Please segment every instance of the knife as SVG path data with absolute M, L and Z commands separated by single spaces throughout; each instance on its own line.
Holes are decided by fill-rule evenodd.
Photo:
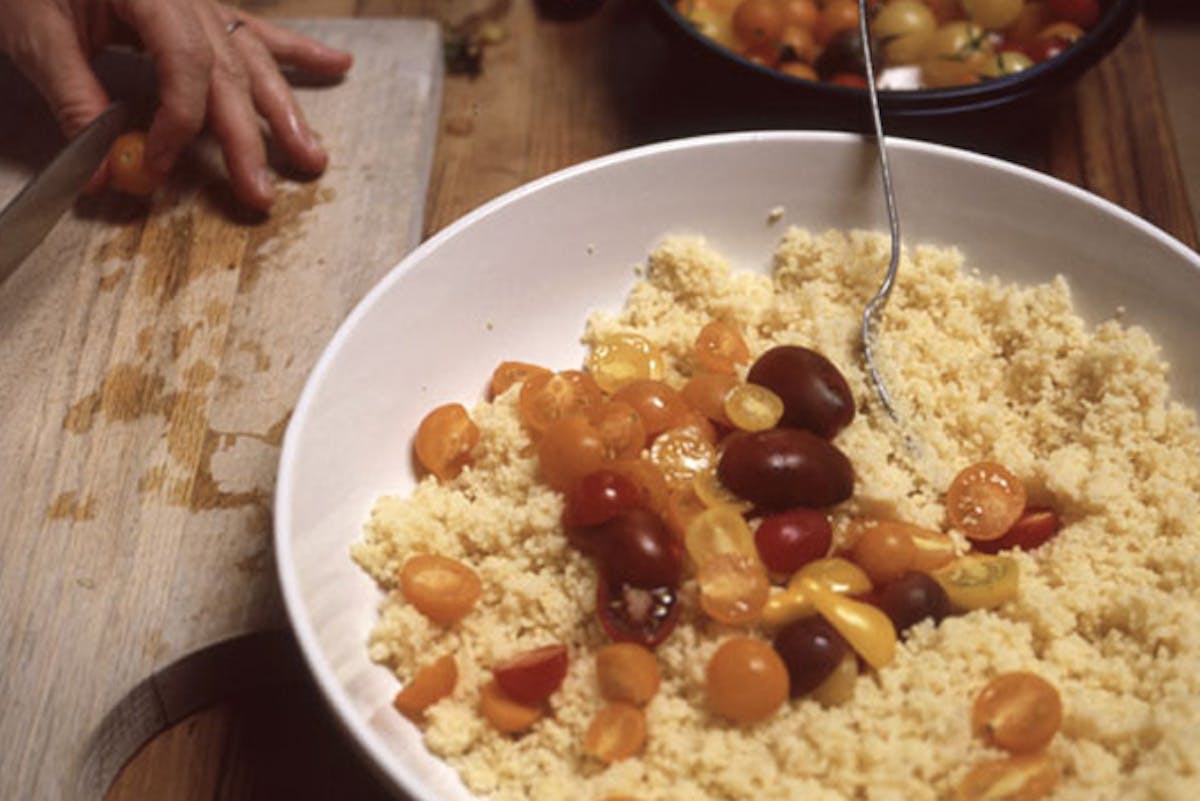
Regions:
M 14 197 L 0 213 L 0 285 L 11 274 L 45 237 L 74 201 L 103 161 L 116 138 L 124 129 L 129 114 L 126 105 L 118 101 L 111 105 L 70 141 L 61 152 Z

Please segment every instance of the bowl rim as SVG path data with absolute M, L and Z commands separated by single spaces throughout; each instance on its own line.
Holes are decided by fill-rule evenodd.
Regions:
M 864 144 L 874 137 L 850 132 L 766 130 L 713 134 L 669 140 L 623 150 L 561 169 L 512 189 L 465 214 L 410 251 L 367 292 L 337 328 L 308 375 L 283 438 L 274 495 L 272 540 L 278 577 L 287 617 L 305 662 L 323 698 L 356 748 L 368 757 L 371 768 L 390 782 L 389 790 L 400 788 L 420 801 L 442 801 L 403 763 L 393 758 L 384 739 L 361 717 L 344 685 L 339 682 L 320 644 L 300 587 L 294 560 L 291 496 L 298 432 L 307 420 L 322 380 L 361 322 L 375 306 L 413 267 L 462 231 L 494 213 L 548 187 L 620 164 L 653 158 L 658 155 L 681 150 L 746 145 L 762 142 L 802 142 L 833 145 Z M 1090 205 L 1153 238 L 1200 271 L 1200 254 L 1158 227 L 1113 202 L 1057 178 L 1017 164 L 959 148 L 899 137 L 887 137 L 888 148 L 968 162 L 1030 181 L 1047 190 Z M 348 551 L 338 557 L 349 559 Z
M 982 110 L 1018 99 L 1074 78 L 1093 66 L 1113 49 L 1127 33 L 1140 11 L 1142 0 L 1111 0 L 1096 25 L 1061 55 L 1017 73 L 966 86 L 910 90 L 879 90 L 880 110 L 917 115 L 947 113 L 959 110 Z M 689 40 L 705 49 L 709 55 L 727 60 L 741 70 L 783 85 L 846 99 L 860 99 L 868 90 L 800 78 L 751 61 L 700 33 L 677 9 L 673 0 L 655 0 L 655 5 Z

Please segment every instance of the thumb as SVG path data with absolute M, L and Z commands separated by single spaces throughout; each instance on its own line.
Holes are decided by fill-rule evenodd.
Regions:
M 64 134 L 69 138 L 83 128 L 108 106 L 110 99 L 93 72 L 69 21 L 57 15 L 52 15 L 27 33 L 23 46 L 9 54 L 19 69 L 33 82 L 49 105 Z

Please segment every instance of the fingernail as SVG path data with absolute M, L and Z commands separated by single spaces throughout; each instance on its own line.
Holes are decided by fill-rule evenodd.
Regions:
M 256 187 L 261 196 L 269 201 L 274 199 L 275 192 L 271 175 L 267 169 L 263 168 L 257 174 L 255 180 Z

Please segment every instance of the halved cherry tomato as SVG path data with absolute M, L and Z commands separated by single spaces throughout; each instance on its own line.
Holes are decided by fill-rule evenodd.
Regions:
M 417 670 L 412 679 L 396 695 L 392 704 L 400 713 L 417 722 L 423 715 L 426 709 L 452 693 L 457 682 L 458 675 L 456 662 L 452 655 L 447 654 Z
M 691 377 L 682 390 L 682 397 L 694 409 L 709 419 L 725 426 L 733 425 L 725 412 L 724 401 L 729 392 L 740 384 L 733 374 L 709 372 L 700 372 Z
M 640 708 L 631 704 L 622 702 L 613 702 L 600 710 L 594 717 L 585 734 L 584 743 L 584 752 L 608 764 L 631 757 L 638 753 L 644 746 L 647 734 L 645 716 Z
M 668 514 L 670 488 L 658 467 L 644 458 L 619 460 L 606 464 L 606 468 L 627 477 L 638 486 L 642 494 L 642 506 L 664 516 Z
M 750 357 L 750 351 L 740 333 L 731 325 L 721 320 L 714 320 L 705 325 L 700 331 L 694 344 L 693 352 L 697 363 L 702 370 L 710 373 L 731 375 L 735 372 L 736 366 L 748 362 Z
M 1026 492 L 1020 480 L 1003 466 L 992 462 L 980 462 L 963 469 L 953 480 L 946 496 L 946 512 L 951 524 L 974 540 L 994 540 L 1004 535 L 1018 520 L 1025 508 Z
M 527 379 L 522 386 L 519 399 L 520 416 L 524 424 L 536 434 L 543 432 L 555 421 L 576 414 L 585 414 L 603 400 L 603 393 L 591 376 L 579 370 L 568 370 L 557 373 L 537 374 Z
M 1019 582 L 1019 564 L 1011 557 L 969 554 L 955 560 L 944 567 L 929 573 L 946 592 L 951 604 L 961 610 L 989 609 L 995 608 L 1017 597 Z
M 639 506 L 642 500 L 640 489 L 630 478 L 612 470 L 602 469 L 586 475 L 577 481 L 567 493 L 562 522 L 568 527 L 595 526 L 604 523 L 622 511 Z
M 504 361 L 496 367 L 492 375 L 489 390 L 489 399 L 493 399 L 498 396 L 517 383 L 522 383 L 537 375 L 550 375 L 551 371 L 546 368 L 536 365 L 517 361 Z
M 916 557 L 916 547 L 912 538 L 904 527 L 890 524 L 891 521 L 865 520 L 854 523 L 856 539 L 849 553 L 850 558 L 861 567 L 875 583 L 885 583 L 895 580 L 910 570 Z
M 985 761 L 975 766 L 958 784 L 955 801 L 1039 801 L 1050 795 L 1059 782 L 1061 769 L 1056 759 L 1045 753 Z
M 784 415 L 784 401 L 769 388 L 756 384 L 738 384 L 726 396 L 724 402 L 725 415 L 734 426 L 743 431 L 761 431 L 775 427 Z
M 714 468 L 697 474 L 693 479 L 691 488 L 695 495 L 702 503 L 704 508 L 711 508 L 717 506 L 731 506 L 742 512 L 749 512 L 753 506 L 750 502 L 742 500 L 720 482 Z
M 603 441 L 598 431 L 583 415 L 575 414 L 554 421 L 546 428 L 537 444 L 538 463 L 542 478 L 552 487 L 559 490 L 566 490 L 582 479 L 585 475 L 597 471 L 605 464 L 606 454 Z
M 684 426 L 670 429 L 658 435 L 650 447 L 649 458 L 661 471 L 671 489 L 688 489 L 697 474 L 713 469 L 718 453 L 712 443 L 695 426 Z
M 118 190 L 127 194 L 141 196 L 152 194 L 162 183 L 162 179 L 151 171 L 145 162 L 145 153 L 146 133 L 138 131 L 132 131 L 119 135 L 110 149 L 108 157 L 111 184 Z
M 650 589 L 638 588 L 623 584 L 612 584 L 602 575 L 597 583 L 597 614 L 603 628 L 610 638 L 618 642 L 633 642 L 651 649 L 661 643 L 673 630 L 678 620 L 680 610 L 675 589 L 670 587 L 661 587 Z
M 758 560 L 739 554 L 719 554 L 698 565 L 696 577 L 700 592 L 700 606 L 708 616 L 726 625 L 744 625 L 757 621 L 768 599 L 770 586 L 766 570 Z
M 504 694 L 516 702 L 529 706 L 533 706 L 545 700 L 560 687 L 567 674 L 568 656 L 566 646 L 559 644 L 552 644 L 521 653 L 493 667 L 493 676 Z
M 656 657 L 646 648 L 633 642 L 619 642 L 603 646 L 596 653 L 596 671 L 601 694 L 607 700 L 642 705 L 647 704 L 657 692 L 661 683 L 661 674 Z
M 484 685 L 480 691 L 479 712 L 494 728 L 504 733 L 514 734 L 526 731 L 542 717 L 542 707 L 532 706 L 521 704 L 506 695 L 494 680 Z
M 978 551 L 989 554 L 993 554 L 1009 549 L 1033 550 L 1053 538 L 1061 529 L 1061 519 L 1053 509 L 1041 507 L 1028 509 L 1009 530 L 1000 538 L 988 541 L 973 541 L 972 545 Z
M 741 513 L 736 507 L 720 506 L 707 509 L 696 516 L 688 524 L 685 539 L 685 546 L 688 554 L 696 565 L 700 565 L 721 554 L 732 554 L 741 555 L 755 560 L 759 558 L 753 535 Z
M 629 404 L 613 400 L 605 400 L 589 412 L 589 420 L 599 434 L 604 447 L 605 458 L 609 460 L 636 459 L 641 455 L 646 443 L 646 432 L 640 416 Z
M 695 517 L 709 508 L 694 490 L 690 488 L 686 488 L 671 491 L 668 503 L 668 511 L 666 517 L 666 522 L 669 528 L 679 541 L 683 542 L 686 536 L 687 528 Z
M 482 593 L 482 586 L 479 577 L 471 568 L 456 560 L 436 554 L 421 554 L 409 558 L 402 568 L 400 578 L 401 590 L 406 600 L 431 621 L 446 626 L 453 624 L 470 612 Z
M 480 435 L 479 429 L 461 404 L 446 404 L 431 411 L 419 424 L 414 442 L 414 450 L 420 464 L 443 482 L 455 478 L 470 460 L 471 452 L 478 442 Z
M 664 368 L 663 356 L 659 347 L 640 335 L 617 333 L 602 338 L 594 344 L 587 358 L 587 369 L 603 391 L 611 393 L 634 380 L 651 379 L 661 379 Z
M 666 430 L 679 424 L 688 411 L 688 406 L 678 391 L 660 380 L 637 380 L 625 385 L 613 395 L 613 399 L 629 404 L 640 415 L 647 436 L 652 438 Z
M 752 49 L 770 49 L 777 46 L 783 27 L 783 16 L 775 0 L 744 0 L 735 9 L 732 20 L 734 32 L 744 47 Z
M 1056 688 L 1042 677 L 1029 672 L 1019 671 L 998 675 L 985 686 L 974 702 L 971 721 L 973 732 L 988 744 L 1015 754 L 1033 753 L 1042 749 L 1050 742 L 1061 726 L 1063 710 L 1060 696 Z

